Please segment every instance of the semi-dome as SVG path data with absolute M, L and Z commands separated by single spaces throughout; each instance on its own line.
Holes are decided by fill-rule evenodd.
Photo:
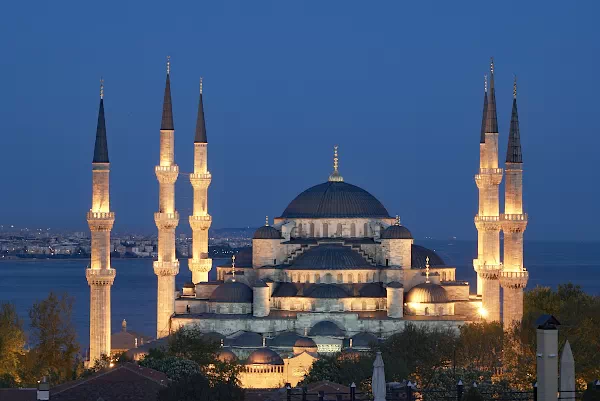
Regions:
M 253 299 L 253 292 L 251 288 L 245 284 L 237 281 L 230 281 L 218 286 L 209 297 L 209 301 L 213 302 L 234 303 L 252 303 Z
M 276 347 L 292 347 L 301 336 L 295 332 L 291 331 L 287 331 L 281 333 L 276 336 L 270 341 L 270 345 Z
M 359 291 L 359 295 L 362 297 L 385 297 L 387 294 L 381 283 L 369 283 L 362 286 Z
M 377 338 L 374 334 L 366 332 L 360 332 L 351 337 L 352 341 L 352 346 L 355 347 L 370 347 L 370 345 L 378 342 Z
M 298 291 L 298 289 L 295 284 L 288 282 L 281 282 L 278 286 L 273 294 L 273 297 L 292 297 L 297 295 Z
M 441 266 L 445 266 L 445 263 L 442 258 L 433 251 L 422 246 L 418 245 L 412 244 L 411 251 L 411 266 L 415 268 L 426 268 L 426 260 L 429 256 L 429 263 L 430 267 Z
M 224 362 L 233 362 L 237 360 L 237 356 L 229 349 L 225 348 L 221 348 L 217 353 L 216 357 L 219 361 Z
M 437 284 L 431 283 L 422 283 L 412 288 L 407 294 L 406 298 L 406 302 L 411 303 L 444 303 L 449 302 L 448 294 L 445 289 L 441 286 Z
M 294 354 L 299 354 L 303 352 L 315 353 L 318 352 L 318 347 L 316 343 L 311 338 L 305 337 L 300 337 L 295 343 L 293 347 L 293 350 Z
M 331 299 L 342 298 L 348 297 L 348 293 L 341 287 L 337 285 L 333 284 L 315 284 L 310 288 L 305 296 L 312 298 L 327 298 Z
M 309 332 L 309 336 L 321 336 L 342 337 L 345 333 L 334 323 L 330 321 L 320 321 L 313 326 Z
M 231 345 L 238 347 L 260 347 L 263 343 L 263 339 L 262 335 L 254 332 L 243 332 L 243 333 L 234 338 L 230 341 Z
M 373 195 L 361 188 L 344 182 L 330 181 L 311 187 L 300 194 L 290 203 L 281 216 L 282 218 L 390 218 L 389 214 L 385 207 Z
M 382 233 L 380 239 L 413 239 L 411 232 L 405 226 L 397 224 L 393 224 L 386 228 Z
M 350 247 L 339 244 L 322 244 L 305 251 L 293 261 L 290 267 L 292 269 L 306 269 L 329 270 L 352 269 L 368 269 L 373 267 L 363 256 Z
M 267 225 L 261 227 L 256 230 L 253 236 L 253 239 L 281 239 L 281 233 L 275 228 L 271 226 Z
M 274 351 L 269 348 L 261 348 L 251 353 L 246 361 L 246 365 L 256 364 L 267 365 L 284 365 L 283 359 Z

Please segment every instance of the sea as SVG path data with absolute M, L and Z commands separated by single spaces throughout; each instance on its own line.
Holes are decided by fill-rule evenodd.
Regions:
M 82 347 L 87 347 L 89 340 L 89 289 L 85 276 L 86 260 L 5 260 L 0 262 L 0 301 L 14 303 L 26 329 L 29 325 L 28 312 L 34 302 L 46 298 L 50 291 L 66 293 L 74 299 L 72 319 L 77 332 L 78 340 Z M 600 295 L 600 243 L 548 242 L 525 241 L 525 265 L 531 274 L 527 289 L 542 286 L 555 288 L 560 284 L 569 282 L 579 285 L 589 294 Z M 153 273 L 152 259 L 112 259 L 112 266 L 117 272 L 115 282 L 112 288 L 112 332 L 120 331 L 122 320 L 127 320 L 127 329 L 154 337 L 156 324 L 156 294 L 157 278 Z M 414 242 L 436 251 L 445 261 L 447 265 L 456 267 L 456 279 L 470 281 L 472 291 L 477 280 L 471 263 L 477 252 L 476 241 L 419 240 Z M 186 258 L 180 258 L 180 271 L 175 281 L 178 288 L 191 279 L 191 273 L 188 269 Z M 225 259 L 214 259 L 210 279 L 215 277 L 215 266 L 225 263 Z

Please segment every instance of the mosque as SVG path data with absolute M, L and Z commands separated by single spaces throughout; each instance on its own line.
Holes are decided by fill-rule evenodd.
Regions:
M 163 338 L 181 327 L 193 325 L 222 345 L 220 359 L 241 361 L 246 367 L 240 379 L 244 387 L 277 387 L 285 383 L 297 384 L 319 355 L 341 352 L 344 356 L 368 350 L 370 345 L 399 331 L 407 324 L 459 327 L 463 323 L 484 319 L 503 322 L 506 327 L 521 319 L 524 289 L 529 275 L 523 266 L 523 235 L 527 222 L 522 206 L 522 160 L 516 98 L 516 80 L 506 162 L 505 214 L 499 212 L 499 185 L 505 172 L 498 164 L 498 132 L 494 80 L 494 65 L 492 60 L 489 84 L 486 76 L 480 143 L 480 168 L 474 178 L 480 193 L 475 223 L 478 230 L 478 254 L 473 264 L 478 275 L 476 292 L 471 293 L 469 283 L 456 280 L 455 267 L 447 265 L 434 251 L 416 244 L 410 230 L 369 192 L 346 181 L 340 172 L 337 145 L 334 151 L 333 170 L 327 180 L 303 191 L 272 222 L 268 219 L 254 234 L 251 247 L 241 250 L 229 263 L 216 267 L 216 281 L 208 281 L 213 262 L 208 256 L 208 230 L 212 222 L 208 209 L 208 190 L 211 180 L 208 164 L 208 146 L 203 107 L 202 80 L 194 144 L 194 170 L 189 177 L 194 191 L 193 214 L 188 218 L 193 234 L 192 253 L 188 262 L 192 280 L 176 291 L 174 278 L 179 272 L 179 263 L 175 255 L 175 231 L 180 219 L 175 207 L 174 185 L 180 173 L 174 159 L 174 131 L 170 84 L 170 65 L 168 61 L 160 138 L 160 159 L 155 171 L 159 184 L 159 210 L 154 216 L 158 231 L 158 260 L 153 263 L 157 278 L 157 338 Z M 93 169 L 93 208 L 88 214 L 92 234 L 92 262 L 87 274 L 91 289 L 90 357 L 110 352 L 110 343 L 104 338 L 110 331 L 110 289 L 116 273 L 110 267 L 109 240 L 114 215 L 108 208 L 108 159 L 103 104 L 101 100 Z M 500 257 L 500 231 L 504 232 L 504 264 Z

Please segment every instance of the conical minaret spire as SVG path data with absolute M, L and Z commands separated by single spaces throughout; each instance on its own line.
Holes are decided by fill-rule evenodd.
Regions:
M 194 171 L 190 176 L 190 181 L 193 188 L 193 215 L 189 217 L 189 222 L 192 229 L 192 256 L 189 260 L 188 264 L 192 274 L 192 282 L 195 284 L 208 281 L 208 273 L 212 266 L 212 259 L 209 258 L 208 251 L 208 231 L 212 223 L 212 219 L 208 212 L 208 188 L 211 182 L 211 175 L 208 169 L 207 162 L 208 147 L 203 106 L 203 81 L 200 77 L 200 85 L 199 102 L 194 144 Z
M 157 339 L 169 335 L 170 319 L 175 310 L 175 277 L 179 271 L 179 262 L 176 257 L 175 240 L 175 230 L 179 221 L 179 215 L 175 207 L 175 183 L 178 177 L 179 169 L 174 158 L 174 131 L 170 85 L 170 58 L 167 58 L 167 73 L 160 133 L 160 149 L 159 164 L 154 168 L 159 184 L 159 210 L 154 216 L 155 223 L 158 229 L 158 259 L 154 263 L 154 271 L 157 276 Z
M 496 106 L 495 90 L 494 69 L 494 61 L 491 57 L 490 66 L 490 75 L 489 84 L 488 99 L 488 103 L 486 111 L 486 124 L 485 133 L 498 133 L 497 115 Z
M 483 107 L 482 120 L 480 138 L 480 143 L 485 143 L 486 122 L 487 120 L 488 98 L 488 90 L 487 73 L 484 77 L 484 96 Z
M 161 130 L 174 130 L 172 107 L 170 77 L 170 55 L 167 58 L 167 70 L 163 104 L 162 118 L 161 125 Z
M 109 182 L 110 164 L 109 164 L 104 111 L 104 85 L 101 79 L 100 96 L 100 102 L 93 162 L 92 163 L 92 206 L 86 216 L 91 233 L 91 255 L 89 267 L 86 271 L 86 276 L 90 289 L 90 362 L 91 366 L 103 355 L 110 355 L 111 349 L 111 289 L 116 273 L 111 267 L 110 258 L 110 234 L 115 218 L 114 213 L 110 211 Z
M 517 103 L 517 82 L 515 76 L 513 87 L 513 96 L 512 113 L 511 118 L 509 135 L 507 152 L 506 161 L 508 163 L 522 163 L 522 156 L 520 136 L 518 116 Z
M 500 274 L 500 283 L 503 289 L 503 321 L 505 329 L 510 329 L 512 325 L 522 320 L 523 311 L 523 292 L 528 280 L 528 274 L 523 264 L 523 237 L 527 224 L 527 216 L 524 212 L 522 195 L 523 189 L 523 165 L 517 107 L 517 85 L 515 76 L 513 87 L 513 102 L 505 169 L 506 174 L 505 191 L 505 213 L 501 215 L 501 222 L 504 235 L 504 253 L 503 268 Z

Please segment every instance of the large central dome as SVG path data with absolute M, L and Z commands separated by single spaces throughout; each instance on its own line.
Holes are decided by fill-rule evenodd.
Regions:
M 329 181 L 324 183 L 311 187 L 300 194 L 290 203 L 281 216 L 283 218 L 390 218 L 389 214 L 385 207 L 372 195 L 368 192 L 354 185 L 343 182 Z

